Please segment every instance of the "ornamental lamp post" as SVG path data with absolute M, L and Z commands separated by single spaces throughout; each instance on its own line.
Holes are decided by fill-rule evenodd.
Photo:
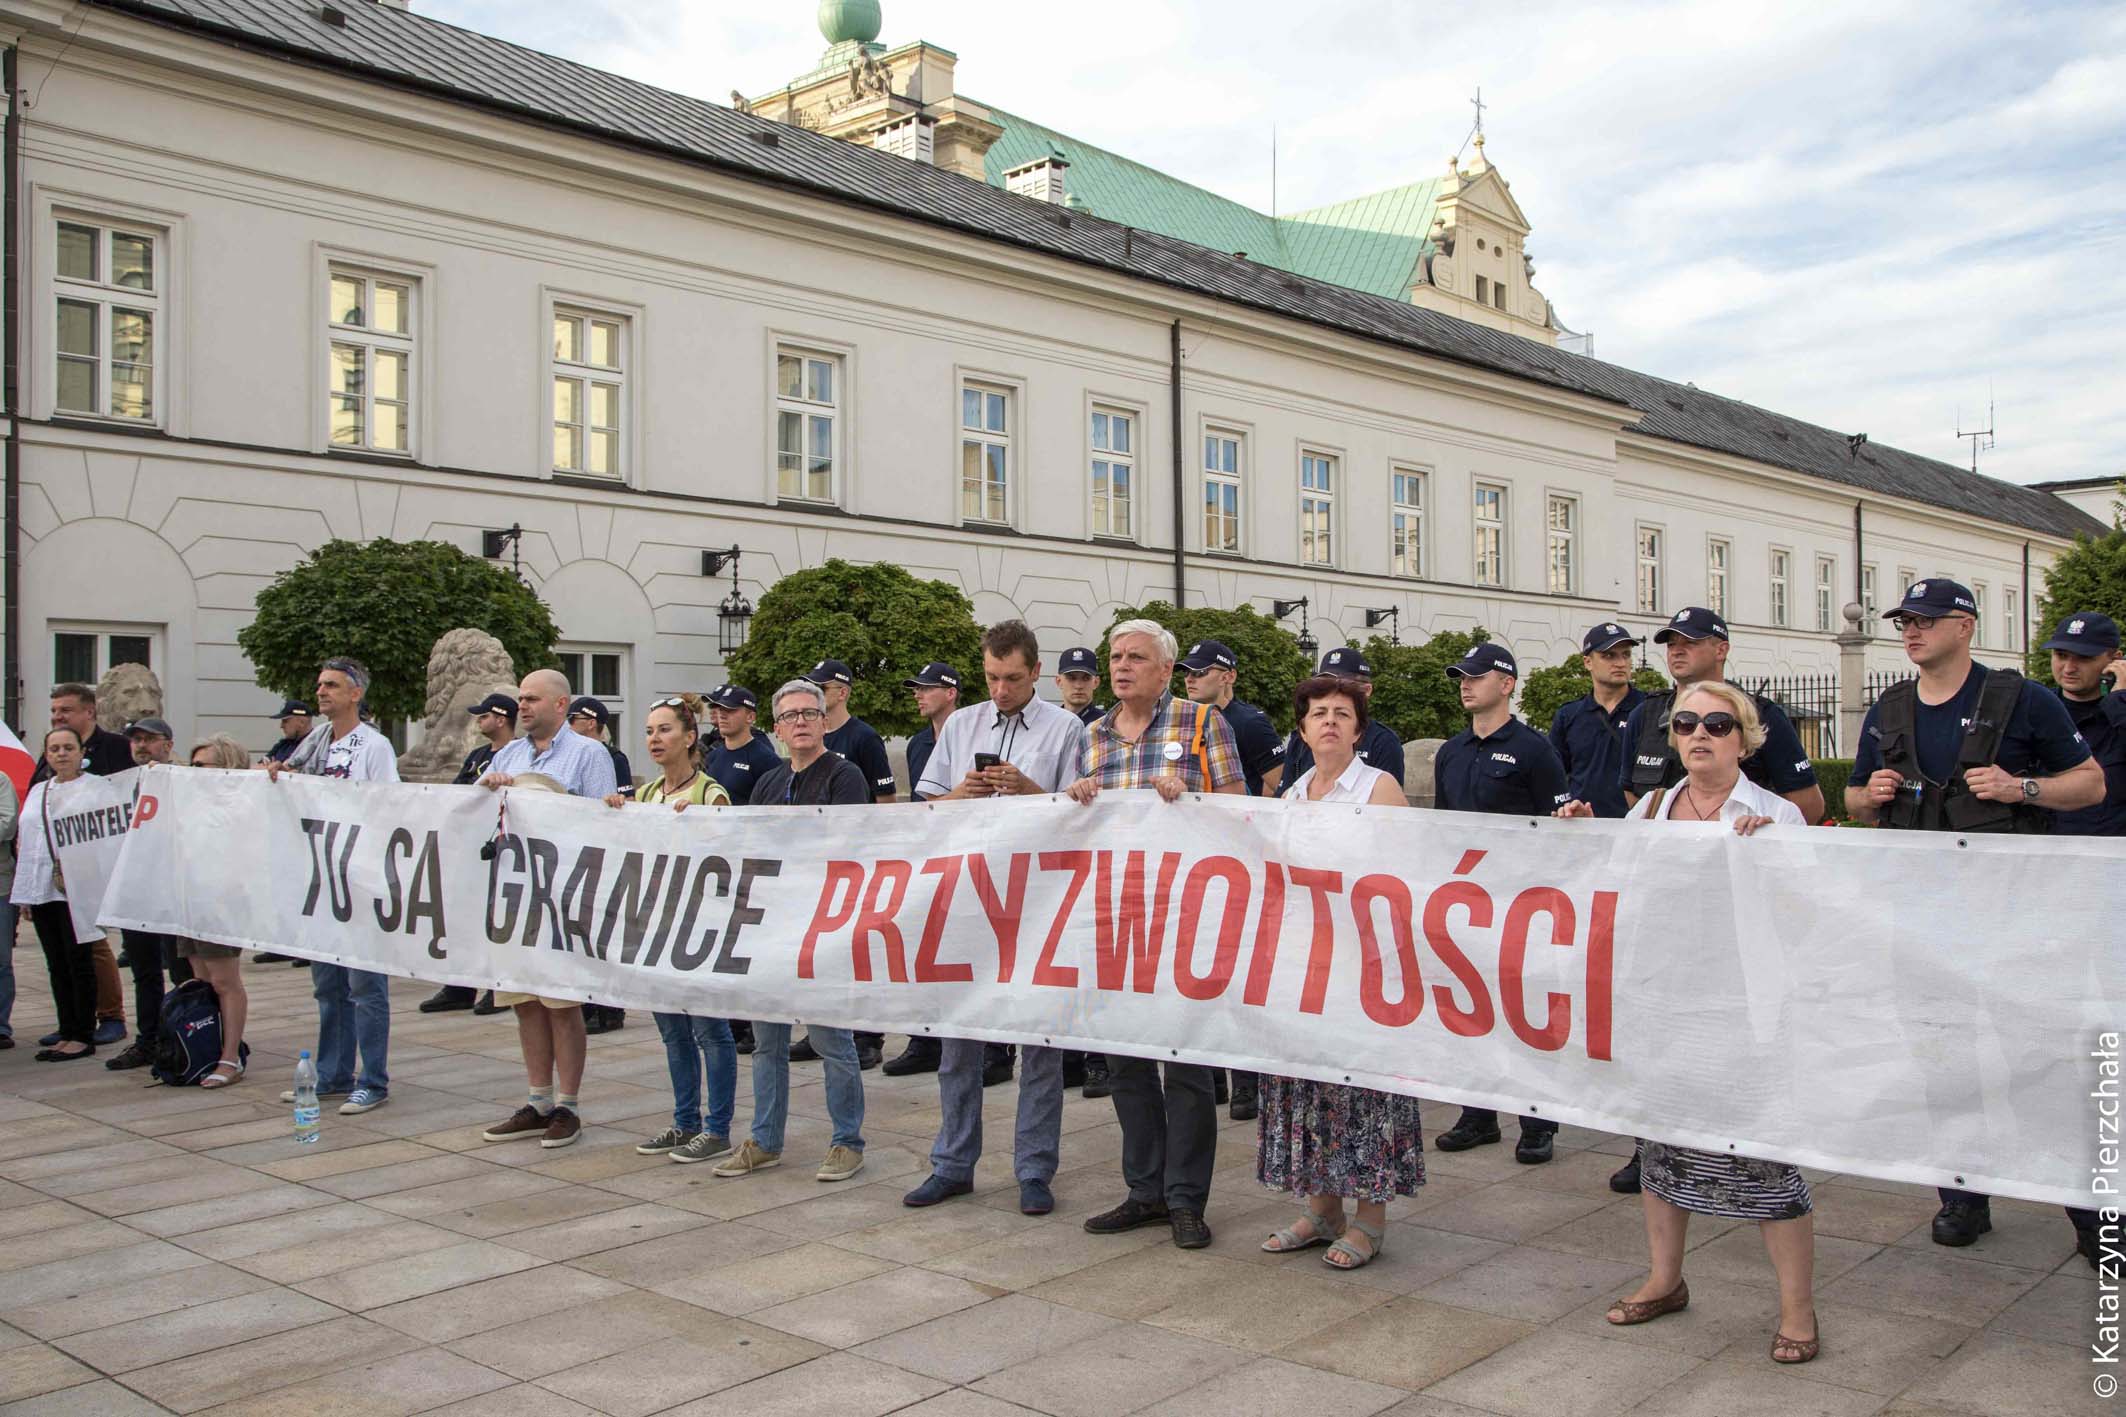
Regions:
M 731 588 L 720 604 L 718 610 L 720 653 L 726 658 L 743 646 L 747 640 L 754 607 L 740 589 L 738 574 L 743 549 L 735 545 L 727 550 L 702 552 L 702 574 L 706 577 L 717 576 L 728 566 L 731 573 Z

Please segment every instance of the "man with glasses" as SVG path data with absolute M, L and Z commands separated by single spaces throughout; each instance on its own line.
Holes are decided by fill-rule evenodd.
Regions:
M 1400 786 L 1404 783 L 1405 760 L 1402 742 L 1396 732 L 1379 719 L 1370 716 L 1356 753 L 1359 760 L 1391 774 Z M 1318 673 L 1354 681 L 1369 702 L 1373 693 L 1373 669 L 1356 647 L 1347 646 L 1330 650 L 1320 660 Z M 1296 730 L 1285 739 L 1282 772 L 1272 795 L 1282 796 L 1287 787 L 1315 765 L 1312 753 Z
M 1899 629 L 1907 657 L 1918 670 L 1918 677 L 1889 687 L 1867 713 L 1845 797 L 1850 816 L 1890 828 L 1957 833 L 2050 833 L 2058 813 L 2097 806 L 2105 799 L 2106 779 L 2060 698 L 2011 669 L 1990 669 L 1975 662 L 1971 650 L 1977 626 L 1975 600 L 1968 588 L 1944 577 L 1913 582 L 1896 608 L 1884 613 Z M 1991 1229 L 1990 1204 L 1985 1195 L 1944 1187 L 1930 1233 L 1935 1244 L 1966 1247 Z M 1970 1105 L 1972 1098 L 1930 1094 L 1929 1105 L 1947 1110 Z M 1985 1001 L 1968 998 L 1974 1016 L 1986 1010 Z
M 1074 778 L 1086 736 L 1086 726 L 1066 708 L 1042 700 L 1036 692 L 1041 669 L 1037 639 L 1022 621 L 1007 621 L 991 627 L 981 639 L 988 701 L 959 710 L 948 719 L 915 790 L 918 797 L 931 800 L 971 800 L 1058 792 Z M 948 1038 L 940 1042 L 939 1082 L 943 1116 L 932 1151 L 932 1175 L 903 1198 L 906 1205 L 922 1208 L 973 1191 L 972 1175 L 983 1146 L 983 1090 L 999 1070 L 1008 1081 L 1012 1065 L 1004 1045 Z M 1020 1048 L 1022 1067 L 1014 1144 L 1014 1162 L 1022 1214 L 1045 1215 L 1054 1209 L 1051 1186 L 1058 1163 L 1064 1080 L 1061 1050 L 1029 1044 Z
M 768 773 L 755 787 L 753 806 L 810 806 L 866 804 L 872 801 L 872 786 L 864 772 L 823 745 L 827 698 L 810 678 L 785 683 L 771 699 L 776 733 L 789 751 L 789 760 Z M 711 1170 L 714 1176 L 732 1178 L 779 1166 L 785 1138 L 789 1088 L 790 1024 L 756 1020 L 752 1078 L 755 1112 L 750 1138 Z M 854 1037 L 848 1029 L 809 1024 L 806 1031 L 825 1067 L 825 1098 L 832 1126 L 831 1145 L 815 1176 L 821 1182 L 839 1182 L 854 1176 L 863 1166 L 863 1086 Z
M 1435 804 L 1438 809 L 1529 817 L 1552 815 L 1570 798 L 1564 767 L 1546 738 L 1511 713 L 1518 677 L 1517 662 L 1509 651 L 1497 644 L 1479 643 L 1444 673 L 1458 681 L 1459 698 L 1472 726 L 1443 743 L 1435 759 Z M 1456 1124 L 1435 1139 L 1437 1149 L 1451 1153 L 1502 1140 L 1495 1110 L 1465 1106 Z M 1522 1164 L 1541 1164 L 1552 1160 L 1556 1121 L 1523 1115 L 1514 1159 Z

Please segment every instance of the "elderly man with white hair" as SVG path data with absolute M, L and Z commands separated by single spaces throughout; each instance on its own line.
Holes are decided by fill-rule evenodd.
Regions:
M 1216 707 L 1175 698 L 1170 689 L 1179 647 L 1171 632 L 1153 620 L 1119 622 L 1109 632 L 1108 678 L 1117 703 L 1091 725 L 1069 796 L 1089 805 L 1103 789 L 1151 788 L 1169 804 L 1190 791 L 1244 795 L 1244 771 L 1232 732 Z M 1118 1233 L 1150 1224 L 1169 1223 L 1175 1245 L 1187 1249 L 1207 1247 L 1212 1237 L 1203 1217 L 1214 1160 L 1217 1122 L 1213 1070 L 1198 1064 L 1166 1062 L 1163 1088 L 1158 1064 L 1148 1059 L 1116 1056 L 1112 1061 L 1113 1097 L 1124 1140 L 1122 1163 L 1130 1194 L 1122 1204 L 1083 1222 L 1090 1233 Z

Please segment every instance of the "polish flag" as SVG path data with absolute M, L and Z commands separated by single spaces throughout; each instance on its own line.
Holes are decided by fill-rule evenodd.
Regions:
M 26 797 L 35 766 L 35 760 L 12 730 L 4 722 L 0 722 L 0 770 L 13 784 L 18 802 Z

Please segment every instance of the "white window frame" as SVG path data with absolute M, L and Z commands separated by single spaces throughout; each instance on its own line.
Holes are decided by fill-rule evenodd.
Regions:
M 1341 474 L 1345 463 L 1341 451 L 1310 444 L 1300 445 L 1294 467 L 1297 489 L 1296 555 L 1299 566 L 1335 568 L 1341 537 L 1338 513 Z M 1320 476 L 1327 485 L 1309 487 L 1309 478 Z
M 1792 616 L 1792 569 L 1793 555 L 1790 548 L 1772 546 L 1769 550 L 1768 569 L 1770 599 L 1769 610 L 1769 623 L 1775 628 L 1790 628 Z
M 46 236 L 26 243 L 22 315 L 26 335 L 21 372 L 24 408 L 42 416 L 96 421 L 127 428 L 156 427 L 180 438 L 189 434 L 188 377 L 178 320 L 187 308 L 188 215 L 182 211 L 114 200 L 102 194 L 33 182 L 25 188 L 24 221 Z M 57 223 L 62 220 L 159 234 L 161 245 L 157 253 L 160 308 L 154 331 L 154 416 L 151 420 L 107 419 L 57 409 L 57 300 L 61 283 L 57 277 Z
M 47 652 L 48 686 L 65 682 L 85 682 L 93 687 L 112 666 L 110 643 L 114 637 L 144 638 L 149 641 L 149 667 L 160 680 L 168 681 L 169 667 L 165 659 L 166 625 L 158 623 L 133 623 L 109 621 L 77 621 L 57 619 L 47 621 L 45 639 Z M 96 639 L 94 673 L 79 681 L 57 674 L 57 638 L 61 635 L 92 636 Z
M 1479 478 L 1473 483 L 1470 502 L 1471 518 L 1471 584 L 1489 588 L 1505 588 L 1511 581 L 1510 538 L 1510 488 L 1504 482 Z M 1496 569 L 1492 578 L 1486 579 L 1484 537 L 1486 529 L 1495 529 L 1497 537 Z M 1498 516 L 1493 519 L 1482 516 L 1483 500 L 1486 493 L 1497 493 Z
M 2003 590 L 2003 614 L 2006 633 L 2004 648 L 2010 651 L 2019 651 L 2022 645 L 2021 604 L 2020 585 L 2006 584 Z
M 1581 502 L 1577 495 L 1548 490 L 1545 501 L 1545 589 L 1551 595 L 1571 596 L 1578 593 L 1581 573 L 1577 553 L 1581 527 Z M 1557 527 L 1555 514 L 1561 506 L 1567 511 L 1567 526 Z M 1563 585 L 1559 584 L 1560 550 L 1563 554 Z
M 1825 633 L 1842 632 L 1843 626 L 1837 594 L 1838 575 L 1836 557 L 1818 555 L 1815 559 L 1815 587 L 1814 591 L 1819 631 Z
M 1973 645 L 1977 648 L 1987 648 L 1993 642 L 1992 627 L 1987 614 L 1987 586 L 1985 582 L 1973 581 L 1971 585 L 1974 603 L 1974 624 Z
M 546 356 L 545 376 L 539 384 L 536 429 L 537 458 L 542 459 L 553 477 L 581 479 L 603 485 L 639 486 L 643 413 L 641 362 L 646 336 L 644 307 L 631 303 L 614 301 L 590 294 L 544 287 L 539 302 L 538 338 Z M 555 381 L 565 377 L 618 385 L 617 470 L 609 474 L 559 467 L 554 448 L 557 423 L 554 395 Z M 556 321 L 561 318 L 596 320 L 618 325 L 618 371 L 559 360 L 553 350 Z
M 65 207 L 52 210 L 42 228 L 51 235 L 51 298 L 46 309 L 51 333 L 50 379 L 52 412 L 54 416 L 105 421 L 129 427 L 164 427 L 167 394 L 168 330 L 172 244 L 168 228 L 159 222 L 131 220 L 101 211 Z M 114 355 L 113 326 L 117 311 L 145 315 L 150 323 L 146 354 L 148 411 L 145 417 L 112 411 Z M 121 237 L 143 238 L 149 243 L 150 288 L 141 290 L 111 282 L 113 240 Z M 58 271 L 58 236 L 61 225 L 89 229 L 95 233 L 96 254 L 94 275 L 87 277 L 67 276 Z M 86 356 L 66 354 L 59 347 L 59 309 L 62 302 L 91 306 L 94 350 Z M 88 363 L 94 368 L 95 407 L 87 409 L 59 407 L 60 365 Z
M 1425 579 L 1432 567 L 1428 541 L 1429 521 L 1429 503 L 1432 493 L 1430 469 L 1395 462 L 1390 468 L 1390 491 L 1389 546 L 1391 574 L 1414 579 Z M 1415 501 L 1408 500 L 1405 483 L 1414 484 Z
M 1142 404 L 1088 394 L 1081 424 L 1084 452 L 1079 468 L 1085 472 L 1084 497 L 1089 539 L 1141 543 L 1150 509 L 1140 473 L 1144 468 L 1148 415 Z M 1113 473 L 1117 468 L 1127 473 L 1126 526 L 1116 531 Z M 1128 421 L 1127 450 L 1114 447 L 1113 421 L 1118 418 Z M 1098 447 L 1097 420 L 1107 419 L 1106 447 Z M 1101 521 L 1103 505 L 1107 521 Z
M 419 269 L 357 253 L 328 252 L 321 266 L 318 295 L 324 306 L 319 345 L 321 380 L 317 403 L 323 452 L 418 461 L 422 447 L 429 365 L 426 310 L 430 290 L 429 279 Z M 362 282 L 365 320 L 372 318 L 379 285 L 404 289 L 404 333 L 340 322 L 334 292 L 341 278 Z M 338 396 L 334 388 L 333 373 L 339 349 L 358 350 L 362 363 L 361 421 L 362 439 L 358 444 L 334 441 L 333 428 Z M 404 447 L 380 446 L 375 439 L 377 409 L 396 405 L 405 408 Z M 403 358 L 405 371 L 398 399 L 382 399 L 377 395 L 376 371 L 379 353 Z
M 629 701 L 630 648 L 625 645 L 602 642 L 579 642 L 561 641 L 554 646 L 556 658 L 580 658 L 588 672 L 581 683 L 571 675 L 571 699 L 587 695 L 600 699 L 612 713 L 614 726 L 608 739 L 625 752 L 630 745 L 623 735 L 631 731 L 632 720 L 627 712 Z M 616 693 L 609 695 L 595 693 L 592 686 L 596 676 L 596 657 L 612 657 L 616 662 Z
M 1706 572 L 1705 607 L 1726 619 L 1732 619 L 1732 577 L 1734 564 L 1733 543 L 1729 537 L 1708 536 L 1706 544 Z
M 1666 613 L 1663 606 L 1666 588 L 1665 567 L 1665 526 L 1638 521 L 1634 529 L 1634 604 L 1636 613 L 1644 615 L 1661 615 Z M 1650 553 L 1648 549 L 1649 535 L 1652 539 Z
M 1022 405 L 1017 384 L 964 372 L 956 381 L 959 436 L 957 444 L 955 502 L 958 519 L 962 525 L 1015 526 L 1019 482 L 1019 448 L 1024 439 L 1019 424 Z M 984 502 L 979 514 L 968 510 L 967 450 L 971 446 L 1001 450 L 1003 484 L 992 516 L 985 487 Z M 981 399 L 981 427 L 969 427 L 965 414 L 969 394 Z M 1001 407 L 1002 429 L 992 429 L 986 425 L 993 401 Z M 981 463 L 986 473 L 987 458 Z
M 800 505 L 843 506 L 847 483 L 845 460 L 852 444 L 845 410 L 851 388 L 850 365 L 845 351 L 830 345 L 803 340 L 777 338 L 771 345 L 768 366 L 768 473 L 771 499 Z M 786 490 L 783 481 L 781 426 L 785 414 L 799 418 L 797 491 Z M 811 485 L 813 470 L 807 465 L 814 456 L 814 427 L 819 419 L 828 424 L 828 467 L 824 495 L 815 494 Z M 784 395 L 781 385 L 782 360 L 793 359 L 799 362 L 799 383 L 796 395 Z M 814 399 L 814 364 L 824 364 L 828 371 L 827 400 Z
M 1202 495 L 1200 501 L 1202 547 L 1207 555 L 1246 556 L 1248 545 L 1247 485 L 1249 452 L 1249 433 L 1231 425 L 1207 424 L 1200 429 Z M 1231 470 L 1213 467 L 1215 446 L 1231 445 L 1233 466 Z M 1230 519 L 1231 545 L 1226 545 L 1212 533 L 1214 519 Z M 1222 492 L 1230 503 L 1230 511 L 1213 511 L 1213 498 Z
M 1881 632 L 1879 567 L 1874 563 L 1862 563 L 1859 587 L 1863 631 L 1872 638 Z M 1903 586 L 1910 584 L 1913 577 L 1900 567 L 1899 595 L 1901 600 Z

